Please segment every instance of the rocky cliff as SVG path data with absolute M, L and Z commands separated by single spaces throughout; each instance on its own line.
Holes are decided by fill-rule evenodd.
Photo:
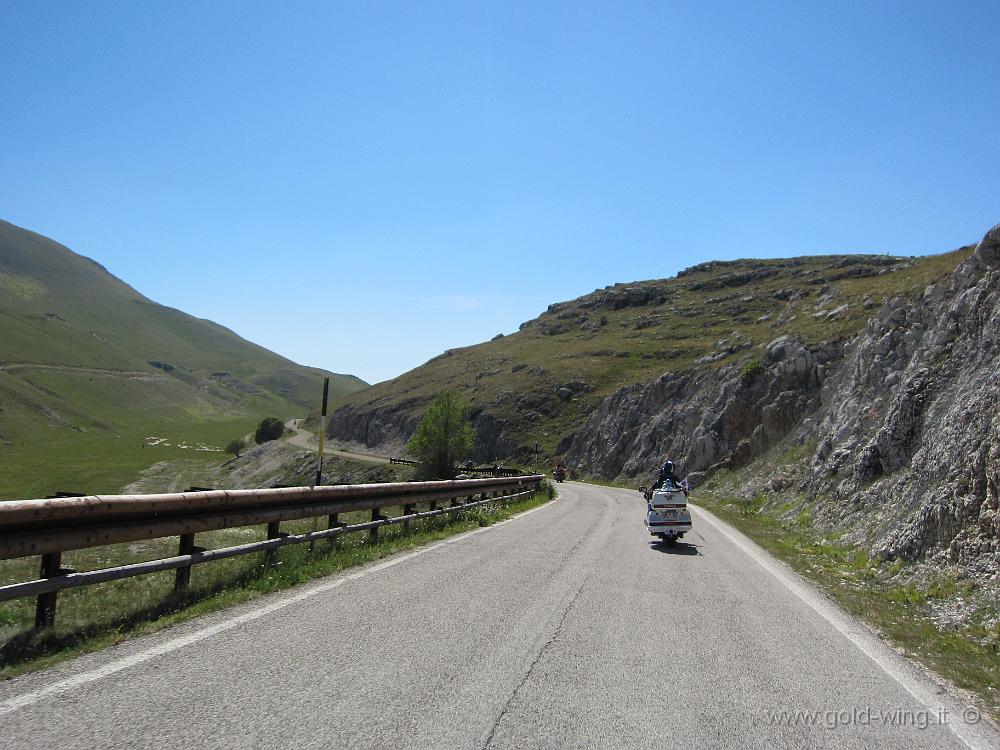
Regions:
M 587 474 L 604 478 L 643 479 L 663 458 L 672 457 L 698 480 L 719 469 L 742 470 L 747 479 L 744 492 L 780 496 L 800 508 L 807 505 L 819 522 L 848 532 L 849 537 L 885 557 L 949 560 L 980 574 L 991 575 L 998 570 L 998 495 L 1000 484 L 1000 294 L 1000 224 L 986 235 L 972 256 L 918 293 L 894 297 L 872 308 L 868 323 L 853 339 L 807 344 L 787 335 L 745 351 L 744 357 L 709 372 L 666 373 L 650 384 L 624 387 L 608 397 L 567 443 L 567 461 Z
M 1000 419 L 996 413 L 1000 397 L 1000 224 L 986 235 L 973 257 L 961 265 L 949 279 L 927 287 L 920 299 L 893 299 L 856 340 L 839 371 L 823 386 L 823 408 L 814 430 L 817 447 L 804 482 L 804 491 L 821 502 L 820 511 L 831 520 L 838 515 L 860 530 L 857 535 L 884 556 L 911 558 L 939 555 L 981 572 L 998 570 L 998 494 L 1000 490 Z

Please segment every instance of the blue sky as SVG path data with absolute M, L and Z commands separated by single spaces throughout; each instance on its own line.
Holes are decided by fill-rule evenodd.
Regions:
M 0 9 L 0 217 L 50 236 L 94 259 L 157 301 L 215 321 L 297 361 L 379 381 L 409 370 L 443 350 L 511 332 L 552 303 L 616 282 L 665 277 L 704 260 L 842 252 L 931 253 L 974 242 L 1000 217 L 1000 57 L 996 52 L 999 3 L 271 2 L 5 2 Z

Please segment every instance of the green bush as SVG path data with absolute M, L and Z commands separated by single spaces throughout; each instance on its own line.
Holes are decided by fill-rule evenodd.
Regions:
M 751 360 L 743 366 L 740 372 L 741 383 L 745 386 L 747 386 L 753 383 L 764 368 L 759 360 Z
M 280 438 L 284 432 L 284 426 L 281 420 L 273 417 L 268 417 L 260 422 L 255 432 L 255 443 L 260 444 Z
M 229 441 L 225 447 L 225 452 L 233 455 L 237 458 L 239 458 L 240 454 L 246 447 L 245 442 L 243 438 L 236 438 Z

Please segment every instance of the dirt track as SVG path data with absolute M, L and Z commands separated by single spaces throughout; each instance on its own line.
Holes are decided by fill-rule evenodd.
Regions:
M 301 428 L 302 419 L 290 419 L 285 422 L 285 427 L 293 433 L 283 439 L 287 442 L 296 446 L 315 451 L 317 447 L 317 439 L 311 432 Z M 381 464 L 390 464 L 390 459 L 385 457 L 343 450 L 328 446 L 324 446 L 324 455 L 330 455 L 352 460 Z

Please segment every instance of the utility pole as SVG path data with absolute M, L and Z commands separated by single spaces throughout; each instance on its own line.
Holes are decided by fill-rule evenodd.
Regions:
M 316 475 L 314 483 L 314 487 L 322 484 L 322 472 L 324 448 L 325 428 L 325 424 L 327 413 L 329 378 L 325 376 L 323 390 L 318 449 L 318 458 Z M 314 532 L 318 530 L 318 519 L 314 515 L 312 531 Z M 311 554 L 314 549 L 314 542 L 312 539 L 309 544 L 309 553 Z
M 329 379 L 327 376 L 324 380 L 320 426 L 318 449 L 318 460 L 316 476 L 314 486 L 322 484 L 322 472 L 324 448 L 325 430 L 325 425 L 327 413 L 329 383 Z

